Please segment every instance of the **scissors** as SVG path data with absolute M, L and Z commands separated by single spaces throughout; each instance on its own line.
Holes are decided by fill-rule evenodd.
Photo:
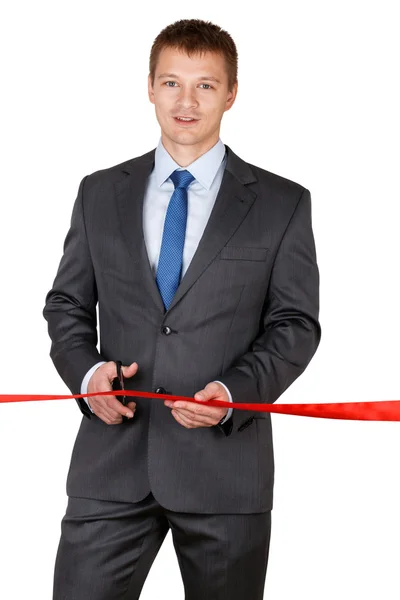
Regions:
M 123 373 L 122 372 L 122 361 L 115 361 L 117 371 L 117 375 L 112 381 L 112 390 L 125 390 Z M 116 395 L 115 397 L 125 406 L 127 403 L 127 396 L 123 395 Z M 127 416 L 122 415 L 123 422 L 127 422 L 130 420 Z

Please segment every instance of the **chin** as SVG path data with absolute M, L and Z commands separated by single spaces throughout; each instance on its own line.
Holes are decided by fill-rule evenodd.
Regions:
M 189 131 L 185 131 L 179 132 L 173 131 L 175 132 L 165 132 L 167 136 L 172 142 L 180 144 L 195 144 L 201 141 L 201 139 L 198 135 L 194 135 Z

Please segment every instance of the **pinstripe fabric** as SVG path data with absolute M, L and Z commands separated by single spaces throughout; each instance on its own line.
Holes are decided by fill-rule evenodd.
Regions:
M 321 328 L 318 321 L 319 299 L 319 277 L 311 220 L 311 193 L 301 185 L 244 162 L 226 145 L 227 160 L 219 192 L 193 255 L 188 253 L 188 265 L 166 313 L 143 236 L 143 208 L 149 177 L 155 165 L 155 151 L 85 177 L 79 187 L 60 265 L 43 311 L 52 341 L 51 357 L 62 379 L 74 395 L 78 393 L 84 376 L 96 362 L 120 359 L 124 364 L 139 363 L 138 373 L 126 382 L 127 389 L 155 390 L 161 387 L 173 394 L 192 396 L 209 382 L 218 379 L 231 391 L 234 402 L 274 402 L 302 374 L 320 342 Z M 274 456 L 270 413 L 234 410 L 229 425 L 188 429 L 180 425 L 157 397 L 148 399 L 137 398 L 135 418 L 119 426 L 109 426 L 91 413 L 83 398 L 76 399 L 84 415 L 76 438 L 67 479 L 67 496 L 119 502 L 139 502 L 151 492 L 161 505 L 171 511 L 207 514 L 243 514 L 264 512 L 273 508 Z M 188 190 L 188 214 L 186 242 L 189 234 L 191 193 L 198 183 L 197 172 L 192 171 L 195 178 Z M 168 203 L 174 186 L 170 180 Z M 180 167 L 173 165 L 165 177 Z M 97 331 L 97 306 L 101 336 Z
M 162 241 L 157 271 L 156 281 L 162 298 L 167 311 L 174 296 L 180 280 L 182 267 L 182 259 L 185 237 L 187 218 L 187 188 L 194 179 L 194 176 L 186 170 L 175 170 L 170 176 L 175 188 L 169 203 L 165 219 Z

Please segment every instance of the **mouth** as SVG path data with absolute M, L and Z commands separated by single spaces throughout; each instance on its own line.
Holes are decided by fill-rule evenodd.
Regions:
M 200 120 L 195 118 L 180 116 L 176 116 L 178 117 L 173 117 L 174 121 L 181 126 L 186 127 L 194 126 Z

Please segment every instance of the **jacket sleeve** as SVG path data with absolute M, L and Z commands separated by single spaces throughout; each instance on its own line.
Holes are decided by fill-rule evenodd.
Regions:
M 84 217 L 83 198 L 86 176 L 81 181 L 72 212 L 70 227 L 65 239 L 63 253 L 52 288 L 46 296 L 43 314 L 48 324 L 48 330 L 51 341 L 50 355 L 61 378 L 73 394 L 80 394 L 83 377 L 93 365 L 105 359 L 97 352 L 97 324 L 96 307 L 98 298 L 95 277 L 86 232 Z M 86 417 L 91 418 L 91 411 L 83 399 L 76 399 L 81 411 Z
M 321 337 L 321 328 L 318 321 L 319 309 L 319 272 L 317 263 L 311 216 L 311 196 L 308 190 L 304 189 L 285 231 L 276 254 L 269 285 L 263 308 L 263 316 L 259 334 L 252 344 L 248 352 L 241 356 L 219 379 L 230 389 L 234 402 L 265 403 L 274 403 L 305 369 L 316 351 Z

